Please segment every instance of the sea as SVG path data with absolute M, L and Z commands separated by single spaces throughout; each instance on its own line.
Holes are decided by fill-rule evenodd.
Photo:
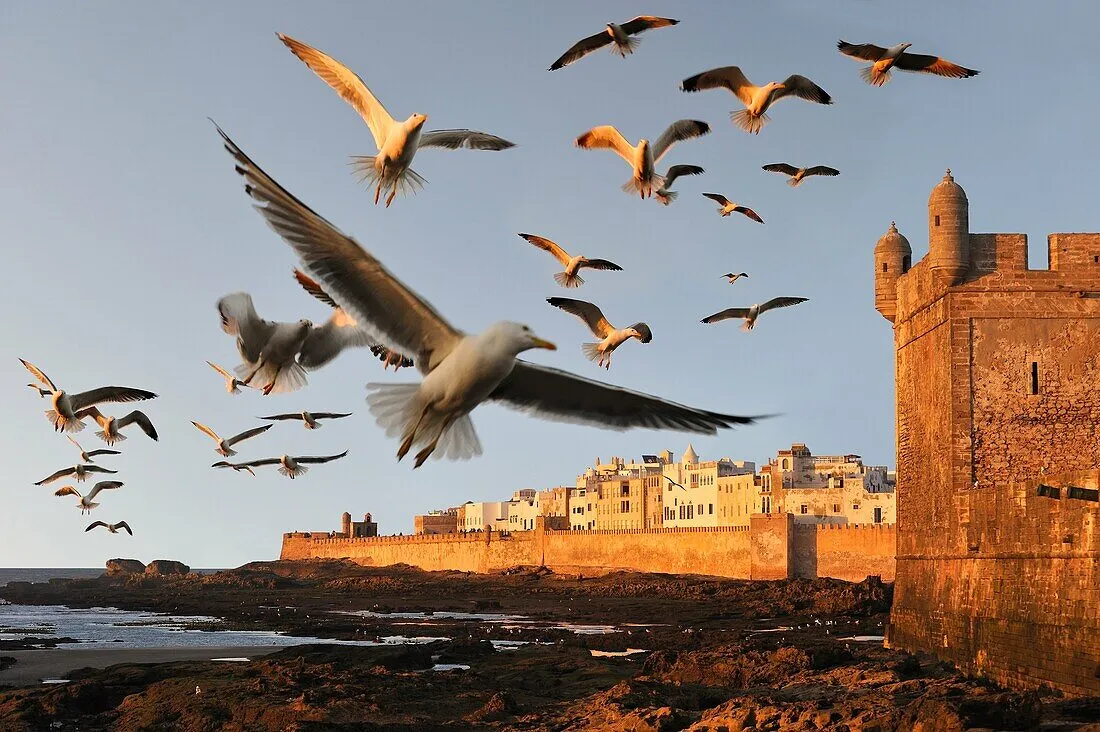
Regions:
M 45 582 L 55 578 L 74 579 L 88 579 L 98 577 L 105 573 L 105 568 L 0 568 L 0 586 L 17 581 L 34 583 Z M 217 569 L 194 569 L 190 571 L 202 574 L 210 574 L 223 570 Z

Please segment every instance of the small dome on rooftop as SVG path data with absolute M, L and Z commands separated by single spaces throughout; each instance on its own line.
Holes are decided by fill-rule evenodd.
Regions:
M 964 190 L 954 179 L 948 167 L 943 178 L 932 190 L 929 201 L 930 206 L 937 203 L 947 203 L 956 202 L 967 203 L 967 197 Z
M 912 250 L 910 244 L 905 236 L 899 233 L 895 222 L 891 222 L 890 228 L 878 241 L 875 247 L 875 253 L 879 254 L 896 253 L 906 255 L 912 255 Z

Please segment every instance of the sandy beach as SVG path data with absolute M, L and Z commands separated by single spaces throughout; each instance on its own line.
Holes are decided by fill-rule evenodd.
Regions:
M 201 661 L 219 658 L 246 658 L 253 659 L 280 650 L 285 646 L 260 646 L 95 649 L 67 649 L 63 648 L 4 652 L 3 655 L 18 659 L 13 666 L 0 671 L 0 684 L 22 685 L 33 684 L 43 679 L 63 679 L 72 670 L 88 667 L 101 669 L 117 664 L 131 664 L 164 663 L 178 661 Z

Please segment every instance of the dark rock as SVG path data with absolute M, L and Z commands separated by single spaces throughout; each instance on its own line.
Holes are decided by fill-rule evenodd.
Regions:
M 128 559 L 117 558 L 106 561 L 106 572 L 107 576 L 114 576 L 134 574 L 139 574 L 146 571 L 146 565 L 138 560 L 134 559 Z
M 486 704 L 466 717 L 465 721 L 472 723 L 499 721 L 515 714 L 518 709 L 511 695 L 507 692 L 496 692 Z
M 152 575 L 187 575 L 190 571 L 190 567 L 182 562 L 171 560 L 154 560 L 147 565 L 144 569 L 145 574 Z

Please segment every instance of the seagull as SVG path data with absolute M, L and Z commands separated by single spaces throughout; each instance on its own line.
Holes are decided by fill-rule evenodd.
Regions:
M 747 278 L 750 276 L 746 273 L 742 272 L 740 273 L 727 273 L 721 276 L 728 279 L 729 283 L 731 284 L 735 283 L 738 279 L 743 278 Z
M 907 53 L 911 43 L 902 43 L 886 48 L 871 44 L 852 44 L 840 39 L 837 43 L 838 50 L 843 54 L 858 60 L 871 61 L 871 65 L 860 70 L 861 79 L 874 86 L 883 86 L 890 78 L 890 71 L 895 68 L 903 71 L 927 73 L 950 78 L 968 78 L 977 75 L 979 71 L 963 67 L 940 57 L 929 55 Z
M 716 313 L 705 318 L 700 322 L 709 324 L 732 318 L 741 318 L 745 320 L 741 330 L 750 331 L 754 328 L 757 318 L 763 313 L 773 309 L 792 306 L 807 301 L 809 298 L 797 297 L 777 297 L 761 304 L 755 304 L 747 308 L 730 308 Z
M 566 269 L 562 272 L 555 273 L 554 278 L 559 285 L 566 288 L 576 288 L 583 284 L 584 280 L 578 273 L 579 269 L 588 268 L 597 270 L 622 271 L 622 267 L 605 259 L 590 259 L 581 255 L 571 255 L 554 242 L 541 236 L 525 233 L 519 233 L 518 235 L 535 246 L 552 254 Z
M 351 413 L 315 412 L 303 411 L 298 413 L 289 413 L 273 415 L 259 418 L 265 420 L 301 420 L 305 429 L 316 429 L 322 426 L 318 421 L 324 419 L 339 419 L 351 416 Z
M 96 465 L 82 464 L 78 464 L 74 466 L 61 469 L 34 484 L 39 486 L 48 484 L 60 478 L 64 477 L 73 476 L 79 482 L 84 482 L 91 473 L 115 474 L 119 471 L 111 470 Z
M 81 514 L 86 513 L 91 511 L 99 505 L 101 505 L 93 500 L 100 491 L 108 489 L 116 489 L 124 485 L 117 481 L 101 481 L 96 483 L 88 494 L 82 495 L 73 485 L 67 485 L 55 491 L 54 495 L 60 497 L 68 495 L 74 495 L 79 497 L 80 501 L 76 504 L 81 510 Z
M 294 269 L 294 275 L 297 282 L 312 296 L 347 316 L 347 315 L 325 291 L 320 284 L 298 269 Z M 409 358 L 380 344 L 375 343 L 368 346 L 371 352 L 383 362 L 384 371 L 393 364 L 395 372 L 400 368 L 413 366 L 414 362 Z
M 628 193 L 637 191 L 642 198 L 651 196 L 653 190 L 662 188 L 663 180 L 656 172 L 655 165 L 676 142 L 699 137 L 710 132 L 710 126 L 703 121 L 683 119 L 672 123 L 652 145 L 643 137 L 636 146 L 631 146 L 618 130 L 609 124 L 595 127 L 579 136 L 575 141 L 576 146 L 587 149 L 607 148 L 613 150 L 633 167 L 633 176 L 621 189 Z
M 221 438 L 213 429 L 195 421 L 190 422 L 198 429 L 213 439 L 217 442 L 216 452 L 225 457 L 229 457 L 238 454 L 232 447 L 233 445 L 263 433 L 272 427 L 272 425 L 266 425 L 250 429 L 242 432 L 232 437 L 225 439 Z
M 709 70 L 685 79 L 681 84 L 681 91 L 692 92 L 723 87 L 730 91 L 745 105 L 746 109 L 729 114 L 732 122 L 747 132 L 757 134 L 770 119 L 766 113 L 770 106 L 784 97 L 792 95 L 808 101 L 824 104 L 832 104 L 830 95 L 806 77 L 797 74 L 789 76 L 782 82 L 772 82 L 760 87 L 752 85 L 736 65 Z
M 754 211 L 750 208 L 732 202 L 722 194 L 712 193 L 703 193 L 702 195 L 712 200 L 716 201 L 719 205 L 718 212 L 723 217 L 727 217 L 734 212 L 740 213 L 757 222 L 763 224 L 763 219 Z
M 497 151 L 514 147 L 514 143 L 497 136 L 467 129 L 451 129 L 422 132 L 427 115 L 415 113 L 402 122 L 394 120 L 361 79 L 344 65 L 315 48 L 282 34 L 278 34 L 279 39 L 302 61 L 357 111 L 369 127 L 378 150 L 377 156 L 353 156 L 353 165 L 360 174 L 361 180 L 376 183 L 374 201 L 377 205 L 383 186 L 391 189 L 385 204 L 388 208 L 398 191 L 410 192 L 422 187 L 427 181 L 409 167 L 417 150 L 423 147 L 462 148 Z
M 226 467 L 231 468 L 236 472 L 245 471 L 254 476 L 255 476 L 255 473 L 249 465 L 245 464 L 237 464 L 226 461 L 220 461 L 211 465 L 212 468 L 224 468 Z
M 106 527 L 107 531 L 112 534 L 118 533 L 121 528 L 133 537 L 133 533 L 127 522 L 123 521 L 114 524 L 110 524 L 102 521 L 97 521 L 90 524 L 85 530 L 86 533 L 100 526 Z
M 276 458 L 269 458 L 251 461 L 232 466 L 236 469 L 252 468 L 267 465 L 279 465 L 278 472 L 287 477 L 293 479 L 309 471 L 307 465 L 327 463 L 342 458 L 348 454 L 347 450 L 339 454 L 321 457 L 315 456 L 305 456 L 293 457 L 286 455 Z M 211 467 L 219 467 L 218 463 Z
M 103 387 L 71 395 L 57 388 L 51 380 L 40 369 L 23 359 L 18 360 L 45 386 L 49 389 L 53 408 L 46 411 L 47 419 L 53 423 L 56 431 L 80 432 L 85 426 L 76 412 L 99 403 L 110 402 L 131 402 L 156 398 L 156 394 L 145 390 L 114 386 Z
M 702 167 L 694 165 L 675 165 L 670 167 L 663 177 L 663 182 L 661 186 L 654 195 L 655 199 L 660 203 L 667 206 L 679 195 L 670 189 L 676 179 L 681 176 L 702 174 L 704 170 Z
M 94 462 L 94 457 L 102 455 L 116 455 L 123 454 L 119 451 L 103 448 L 97 449 L 90 451 L 85 451 L 75 439 L 68 435 L 65 435 L 69 440 L 80 452 L 82 461 L 86 463 L 90 463 Z
M 764 171 L 783 173 L 791 177 L 787 180 L 787 184 L 795 188 L 802 183 L 805 178 L 812 176 L 835 176 L 839 175 L 840 171 L 834 168 L 822 165 L 815 166 L 808 168 L 798 168 L 787 163 L 774 163 L 761 166 Z
M 354 320 L 341 309 L 336 309 L 324 325 L 316 326 L 306 318 L 293 323 L 269 321 L 259 317 L 249 293 L 238 292 L 222 297 L 217 304 L 223 330 L 227 334 L 237 336 L 238 351 L 244 362 L 235 368 L 243 383 L 248 384 L 258 377 L 264 381 L 263 394 L 279 393 L 297 390 L 307 383 L 305 369 L 316 369 L 327 364 L 346 348 L 372 345 L 367 332 L 358 327 Z
M 236 376 L 220 366 L 210 361 L 205 361 L 208 365 L 224 377 L 226 381 L 226 389 L 231 394 L 240 394 L 239 386 L 244 386 L 248 387 L 251 386 L 239 380 Z
M 607 23 L 605 30 L 580 40 L 569 49 L 549 67 L 550 71 L 558 70 L 607 45 L 612 45 L 612 53 L 617 53 L 623 58 L 632 53 L 639 44 L 641 39 L 631 37 L 644 31 L 678 24 L 680 20 L 651 16 L 638 16 L 622 24 Z
M 678 487 L 686 491 L 688 489 L 681 484 L 667 476 L 663 476 L 670 484 Z
M 633 427 L 662 428 L 709 434 L 736 424 L 752 423 L 756 417 L 727 415 L 689 407 L 516 359 L 517 354 L 535 348 L 555 350 L 555 345 L 536 336 L 526 325 L 500 321 L 475 336 L 458 330 L 358 244 L 280 186 L 260 169 L 221 129 L 217 129 L 235 162 L 235 169 L 246 181 L 245 189 L 270 226 L 296 251 L 308 271 L 324 281 L 335 299 L 364 326 L 376 331 L 384 345 L 414 353 L 418 369 L 426 376 L 421 383 L 368 384 L 370 410 L 389 437 L 400 437 L 399 460 L 415 445 L 424 445 L 416 457 L 415 467 L 432 455 L 463 460 L 482 453 L 470 414 L 483 400 L 497 401 L 542 417 L 621 430 Z
M 157 432 L 148 417 L 141 410 L 135 410 L 120 418 L 112 416 L 105 416 L 95 406 L 79 411 L 76 416 L 80 419 L 90 416 L 102 429 L 95 434 L 106 443 L 111 446 L 116 442 L 126 440 L 126 436 L 121 434 L 121 429 L 131 424 L 137 424 L 144 433 L 154 441 L 158 440 Z
M 647 323 L 639 322 L 627 328 L 617 329 L 609 323 L 598 306 L 589 302 L 567 298 L 553 297 L 546 299 L 549 304 L 579 317 L 586 323 L 593 334 L 602 339 L 600 342 L 582 344 L 582 350 L 587 358 L 608 369 L 611 362 L 611 354 L 617 347 L 630 338 L 636 338 L 642 343 L 649 343 L 652 339 L 652 333 Z

